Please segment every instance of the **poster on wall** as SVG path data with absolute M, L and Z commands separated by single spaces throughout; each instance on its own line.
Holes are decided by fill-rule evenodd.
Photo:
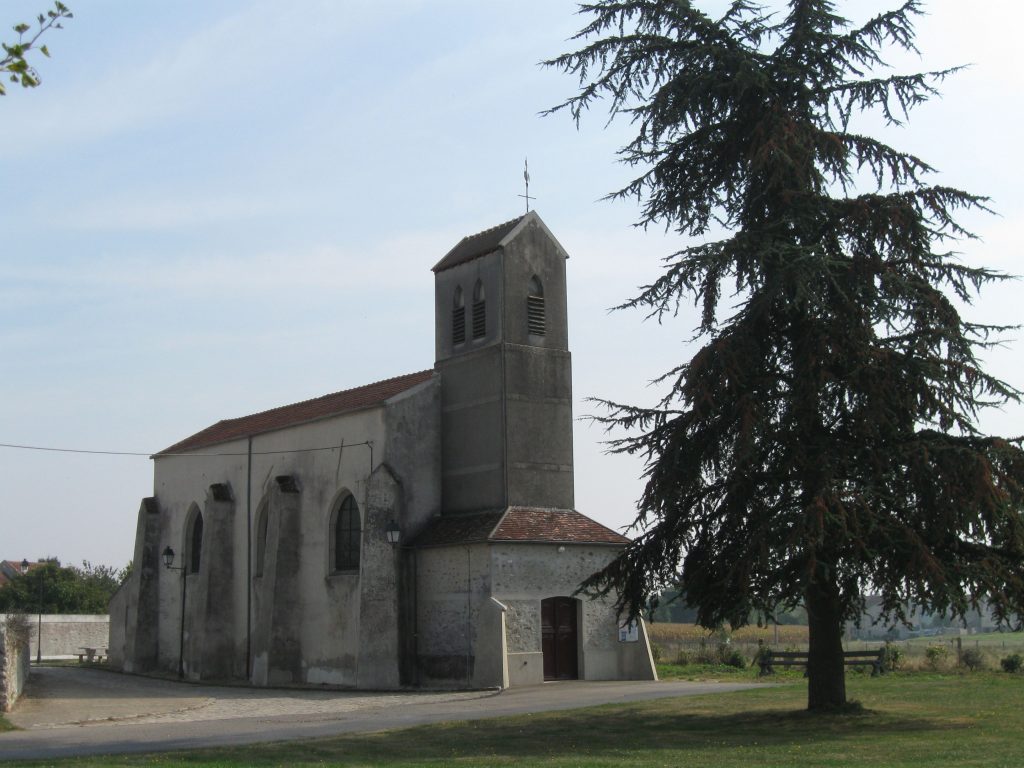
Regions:
M 619 626 L 619 642 L 638 642 L 639 638 L 639 625 L 635 620 Z

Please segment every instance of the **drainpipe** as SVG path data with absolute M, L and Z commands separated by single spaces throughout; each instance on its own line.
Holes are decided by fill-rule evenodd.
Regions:
M 413 612 L 413 667 L 415 676 L 416 686 L 419 687 L 422 682 L 418 651 L 419 640 L 418 635 L 418 552 L 414 547 L 411 552 L 412 558 L 412 590 Z
M 466 664 L 465 662 L 467 688 L 471 680 L 470 670 L 471 648 L 471 550 L 468 545 L 466 548 L 467 560 L 467 577 L 466 584 L 467 588 L 466 615 Z
M 252 576 L 252 511 L 251 507 L 252 473 L 252 436 L 248 436 L 247 457 L 246 509 L 247 523 L 247 555 L 246 560 L 247 570 L 246 587 L 247 591 L 246 610 L 246 680 L 251 682 L 252 632 L 252 593 L 253 589 Z

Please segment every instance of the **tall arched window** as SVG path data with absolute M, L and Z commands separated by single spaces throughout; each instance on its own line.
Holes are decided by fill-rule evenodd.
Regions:
M 354 497 L 350 493 L 342 500 L 333 517 L 332 526 L 332 541 L 334 546 L 333 567 L 334 571 L 358 571 L 360 559 L 361 527 L 359 511 Z
M 268 505 L 265 503 L 258 509 L 256 521 L 255 561 L 254 576 L 262 576 L 264 572 L 268 531 Z
M 465 342 L 465 305 L 462 287 L 457 285 L 453 298 L 452 323 L 452 330 L 453 344 L 457 345 Z
M 473 338 L 478 339 L 483 338 L 486 334 L 486 319 L 485 296 L 484 287 L 482 281 L 478 280 L 475 285 L 473 293 L 472 321 L 473 331 Z
M 187 541 L 188 541 L 188 573 L 199 573 L 200 569 L 203 538 L 203 517 L 201 512 L 196 507 L 189 526 Z
M 546 331 L 545 304 L 542 282 L 535 274 L 530 280 L 527 301 L 528 334 L 544 335 Z

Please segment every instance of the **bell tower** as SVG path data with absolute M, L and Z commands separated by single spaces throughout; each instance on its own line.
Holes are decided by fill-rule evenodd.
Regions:
M 435 367 L 441 377 L 442 423 L 442 512 L 446 514 L 501 509 L 512 506 L 573 509 L 571 362 L 568 348 L 565 251 L 534 211 L 526 215 L 471 236 L 465 237 L 435 266 Z

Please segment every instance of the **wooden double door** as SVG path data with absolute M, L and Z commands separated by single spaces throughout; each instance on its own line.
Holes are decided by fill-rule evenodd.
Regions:
M 578 679 L 578 601 L 568 597 L 552 597 L 541 601 L 541 621 L 544 680 L 561 680 Z

